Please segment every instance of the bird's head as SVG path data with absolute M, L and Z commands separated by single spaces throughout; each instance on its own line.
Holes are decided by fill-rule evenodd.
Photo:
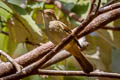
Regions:
M 55 11 L 51 9 L 44 9 L 46 10 L 41 10 L 42 14 L 43 12 L 43 17 L 47 19 L 56 20 L 57 20 L 56 16 L 55 15 Z

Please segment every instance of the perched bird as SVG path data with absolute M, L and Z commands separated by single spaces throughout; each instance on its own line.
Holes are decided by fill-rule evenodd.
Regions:
M 67 25 L 66 25 L 62 22 L 58 20 L 57 19 L 55 15 L 55 14 L 54 10 L 48 9 L 44 9 L 46 10 L 42 10 L 43 17 L 45 26 L 45 30 L 49 40 L 55 44 L 56 44 L 60 43 L 63 39 L 69 35 L 69 31 L 70 32 L 72 31 L 68 29 Z M 92 65 L 85 57 L 81 52 L 80 49 L 76 43 L 75 40 L 73 40 L 63 48 L 66 50 L 74 56 L 81 66 L 84 72 L 87 73 L 91 72 L 93 71 L 93 67 Z

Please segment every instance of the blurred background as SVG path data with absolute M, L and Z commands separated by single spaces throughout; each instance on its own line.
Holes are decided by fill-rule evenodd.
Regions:
M 69 16 L 63 12 L 53 4 L 46 4 L 46 0 L 1 0 L 0 3 L 0 50 L 4 51 L 14 58 L 18 57 L 24 54 L 25 53 L 30 51 L 37 47 L 39 44 L 43 44 L 49 41 L 45 33 L 43 19 L 40 10 L 45 9 L 51 9 L 55 10 L 56 14 L 60 21 L 64 22 L 65 24 L 69 26 L 70 30 L 80 25 L 80 22 L 77 21 L 73 19 L 69 18 Z M 120 71 L 120 44 L 120 31 L 116 31 L 100 29 L 84 37 L 89 44 L 87 48 L 83 51 L 87 57 L 93 64 L 97 71 L 115 72 L 119 73 Z M 87 16 L 88 12 L 90 8 L 90 0 L 59 0 L 64 8 L 72 12 L 74 12 L 84 20 Z M 24 80 L 116 80 L 116 79 L 92 77 L 71 76 L 48 76 L 34 75 L 23 79 Z M 79 65 L 73 57 L 70 57 L 65 60 L 51 66 L 46 69 L 63 70 L 80 70 L 80 66 Z M 120 22 L 120 20 L 116 20 L 108 24 L 108 26 L 119 26 Z M 102 0 L 102 2 L 101 6 L 108 2 L 110 0 Z M 8 61 L 5 58 L 1 57 L 4 61 Z M 64 50 L 60 53 L 65 52 Z

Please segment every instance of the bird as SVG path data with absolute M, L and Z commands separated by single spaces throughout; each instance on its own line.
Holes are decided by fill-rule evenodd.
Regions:
M 71 33 L 71 31 L 67 26 L 67 25 L 62 22 L 58 20 L 55 14 L 55 11 L 51 9 L 43 9 L 45 10 L 41 10 L 43 18 L 45 29 L 46 35 L 47 35 L 49 40 L 56 45 L 58 44 L 66 37 Z M 89 60 L 88 62 L 88 60 L 81 51 L 77 44 L 75 40 L 73 40 L 67 44 L 64 48 L 64 50 L 65 50 L 72 54 L 78 62 L 85 73 L 89 73 L 93 71 L 93 66 Z

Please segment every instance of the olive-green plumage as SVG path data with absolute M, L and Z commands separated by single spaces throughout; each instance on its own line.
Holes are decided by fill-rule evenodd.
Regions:
M 49 9 L 45 9 L 47 10 L 43 10 L 43 15 L 45 26 L 46 33 L 50 41 L 51 41 L 55 44 L 57 44 L 61 42 L 63 38 L 64 38 L 69 35 L 65 30 L 67 29 L 69 30 L 67 26 L 68 25 L 66 25 L 62 22 L 57 20 L 53 10 Z M 84 72 L 88 73 L 93 71 L 93 67 L 92 65 L 85 57 L 81 52 L 74 40 L 71 41 L 71 42 L 64 47 L 64 49 L 71 53 L 76 59 L 78 61 L 82 68 Z

